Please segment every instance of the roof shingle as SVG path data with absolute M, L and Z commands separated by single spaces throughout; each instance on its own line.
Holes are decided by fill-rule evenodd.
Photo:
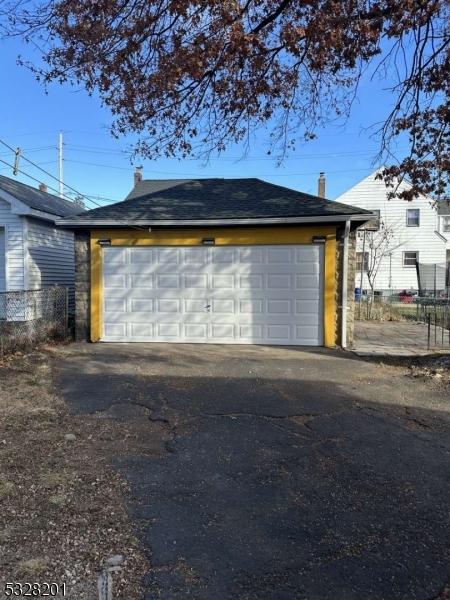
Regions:
M 297 217 L 310 217 L 364 214 L 371 214 L 367 211 L 276 185 L 254 178 L 239 179 L 150 180 L 142 180 L 137 184 L 124 201 L 88 211 L 81 216 L 82 221 L 109 221 L 128 222 L 145 220 L 154 221 L 213 220 Z
M 83 208 L 69 201 L 39 190 L 25 184 L 0 175 L 0 189 L 6 192 L 32 209 L 48 213 L 60 217 L 68 217 L 77 215 L 85 211 Z

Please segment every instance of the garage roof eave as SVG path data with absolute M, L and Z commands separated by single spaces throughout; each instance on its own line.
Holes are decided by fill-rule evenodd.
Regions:
M 275 225 L 327 223 L 347 221 L 367 222 L 378 217 L 375 213 L 366 213 L 361 213 L 342 215 L 333 215 L 298 217 L 280 217 L 229 219 L 190 219 L 176 220 L 165 219 L 156 220 L 148 219 L 118 220 L 70 218 L 60 219 L 56 221 L 57 225 L 64 227 L 89 228 L 100 227 L 133 227 L 140 226 L 181 227 L 186 226 L 190 227 L 225 226 L 252 225 Z

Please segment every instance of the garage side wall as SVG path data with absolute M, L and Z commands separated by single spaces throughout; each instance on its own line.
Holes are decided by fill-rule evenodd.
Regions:
M 91 297 L 90 293 L 91 279 L 90 275 L 91 271 L 90 259 L 91 255 L 90 248 L 90 236 L 89 232 L 79 231 L 75 233 L 75 339 L 78 341 L 88 341 L 90 338 L 90 311 Z
M 348 258 L 347 303 L 347 325 L 346 329 L 347 335 L 347 347 L 352 348 L 354 339 L 354 323 L 355 307 L 354 294 L 356 263 L 356 230 L 352 230 L 349 235 L 348 248 Z M 337 232 L 336 257 L 336 304 L 337 308 L 336 323 L 336 344 L 341 346 L 342 302 L 343 249 L 343 228 L 339 228 Z

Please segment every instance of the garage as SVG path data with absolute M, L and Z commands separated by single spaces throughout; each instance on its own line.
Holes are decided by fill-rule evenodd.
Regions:
M 310 245 L 269 245 L 213 247 L 111 247 L 103 249 L 103 341 L 206 343 L 309 345 L 320 346 L 323 342 L 323 244 Z
M 339 345 L 345 346 L 352 337 L 356 228 L 373 217 L 371 212 L 323 198 L 323 185 L 318 197 L 254 178 L 234 179 L 143 180 L 141 170 L 135 172 L 135 185 L 124 201 L 88 211 L 79 216 L 61 219 L 57 224 L 75 231 L 76 275 L 76 300 L 75 333 L 77 339 L 95 342 L 163 342 L 180 343 L 296 345 L 332 347 Z

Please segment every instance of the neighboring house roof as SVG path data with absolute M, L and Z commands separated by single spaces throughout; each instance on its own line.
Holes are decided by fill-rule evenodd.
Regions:
M 75 225 L 137 223 L 159 223 L 215 221 L 223 222 L 240 220 L 306 218 L 310 220 L 323 217 L 329 220 L 355 217 L 364 220 L 370 216 L 371 212 L 266 182 L 255 178 L 237 179 L 215 179 L 167 180 L 142 180 L 137 184 L 124 201 L 86 212 L 77 219 L 68 218 L 59 222 Z
M 438 201 L 437 204 L 438 210 L 438 214 L 441 216 L 450 216 L 450 201 Z
M 33 210 L 39 211 L 60 217 L 68 217 L 77 215 L 85 211 L 83 208 L 69 201 L 39 190 L 20 182 L 4 176 L 0 176 L 0 191 L 3 190 Z

